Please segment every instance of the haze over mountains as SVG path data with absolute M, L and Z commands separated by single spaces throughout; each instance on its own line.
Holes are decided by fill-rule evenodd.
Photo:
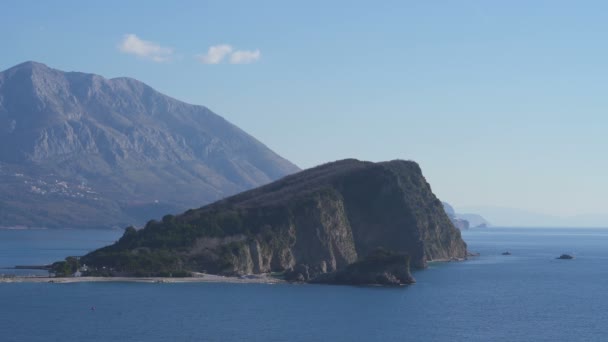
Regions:
M 257 140 L 205 107 L 187 104 L 162 94 L 141 82 L 128 78 L 106 79 L 97 75 L 78 72 L 63 72 L 35 62 L 26 62 L 0 73 L 0 225 L 12 225 L 83 228 L 140 225 L 148 219 L 202 205 L 235 193 L 261 185 L 298 171 L 298 167 L 281 157 Z
M 493 226 L 510 227 L 563 227 L 586 228 L 584 227 L 597 228 L 608 227 L 608 215 L 602 214 L 589 214 L 570 216 L 558 216 L 539 213 L 530 210 L 492 206 L 469 206 L 465 207 L 458 207 L 459 211 L 479 213 L 491 222 Z
M 454 225 L 461 230 L 464 229 L 490 226 L 490 222 L 489 222 L 484 218 L 481 215 L 469 213 L 460 213 L 456 212 L 454 208 L 450 204 L 446 202 L 442 202 L 444 210 Z

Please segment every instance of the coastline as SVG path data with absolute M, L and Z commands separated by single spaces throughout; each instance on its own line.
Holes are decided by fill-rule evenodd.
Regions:
M 230 277 L 207 274 L 197 274 L 197 276 L 180 278 L 168 277 L 65 277 L 67 278 L 53 277 L 19 276 L 9 277 L 0 277 L 0 284 L 5 283 L 66 283 L 99 282 L 123 282 L 146 283 L 237 283 L 248 284 L 252 283 L 259 284 L 269 284 L 286 283 L 285 281 L 268 275 L 261 275 L 238 277 Z

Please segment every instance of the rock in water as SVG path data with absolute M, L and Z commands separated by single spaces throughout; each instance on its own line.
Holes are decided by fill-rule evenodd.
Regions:
M 177 216 L 165 216 L 161 222 L 151 221 L 141 230 L 128 229 L 116 244 L 94 251 L 82 259 L 87 265 L 99 268 L 113 269 L 116 274 L 138 274 L 149 275 L 163 272 L 194 271 L 228 275 L 237 275 L 274 272 L 283 272 L 294 281 L 310 281 L 324 274 L 344 270 L 350 265 L 359 261 L 344 277 L 360 282 L 373 274 L 385 274 L 385 283 L 407 282 L 406 272 L 391 265 L 407 263 L 397 261 L 405 255 L 413 267 L 422 268 L 431 260 L 466 259 L 467 249 L 458 229 L 454 228 L 416 163 L 401 160 L 379 163 L 363 162 L 356 160 L 343 160 L 306 170 L 261 187 Z M 363 277 L 360 271 L 369 265 L 364 258 L 379 248 L 397 255 L 394 260 Z
M 397 286 L 411 284 L 415 282 L 409 268 L 409 256 L 402 254 L 395 254 L 382 249 L 379 249 L 362 260 L 349 265 L 343 269 L 335 272 L 322 274 L 310 281 L 313 283 L 332 284 L 341 285 L 372 285 Z
M 272 181 L 299 170 L 296 166 L 274 153 L 260 142 L 205 107 L 188 104 L 161 94 L 145 84 L 130 78 L 106 79 L 97 75 L 75 72 L 62 72 L 34 62 L 26 62 L 0 73 L 0 221 L 2 225 L 92 228 L 133 225 L 143 225 L 147 220 L 170 212 L 177 213 Z

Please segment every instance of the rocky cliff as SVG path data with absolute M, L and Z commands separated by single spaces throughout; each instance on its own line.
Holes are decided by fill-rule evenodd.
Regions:
M 310 281 L 314 283 L 345 285 L 363 285 L 374 284 L 388 286 L 395 286 L 415 283 L 415 281 L 409 270 L 409 256 L 404 254 L 397 254 L 389 252 L 383 249 L 378 249 L 364 259 L 351 264 L 342 269 L 329 273 L 322 274 Z
M 142 231 L 129 228 L 116 244 L 95 251 L 83 258 L 84 262 L 96 269 L 112 269 L 115 274 L 153 274 L 184 271 L 193 271 L 232 275 L 273 272 L 283 272 L 289 280 L 311 281 L 327 273 L 339 271 L 356 262 L 364 260 L 380 248 L 399 255 L 407 255 L 412 267 L 423 268 L 429 260 L 446 260 L 466 258 L 466 245 L 444 211 L 441 203 L 433 194 L 418 165 L 410 161 L 396 161 L 377 163 L 343 160 L 300 172 L 267 185 L 176 216 L 165 216 L 161 222 L 150 221 Z
M 35 62 L 26 62 L 0 73 L 0 225 L 7 226 L 13 225 L 80 228 L 143 225 L 146 220 L 170 212 L 175 213 L 268 183 L 298 170 L 296 166 L 277 155 L 261 143 L 207 108 L 182 102 L 162 94 L 143 83 L 129 78 L 108 79 L 94 74 L 60 71 Z

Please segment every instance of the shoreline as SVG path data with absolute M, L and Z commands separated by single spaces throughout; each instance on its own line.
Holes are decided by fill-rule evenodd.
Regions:
M 64 278 L 58 277 L 15 276 L 13 277 L 0 277 L 0 284 L 5 283 L 63 283 L 106 282 L 122 282 L 145 283 L 230 283 L 253 284 L 271 284 L 286 283 L 286 281 L 266 275 L 261 275 L 238 277 L 231 277 L 207 274 L 202 274 L 191 277 L 178 278 L 172 277 L 68 277 Z

